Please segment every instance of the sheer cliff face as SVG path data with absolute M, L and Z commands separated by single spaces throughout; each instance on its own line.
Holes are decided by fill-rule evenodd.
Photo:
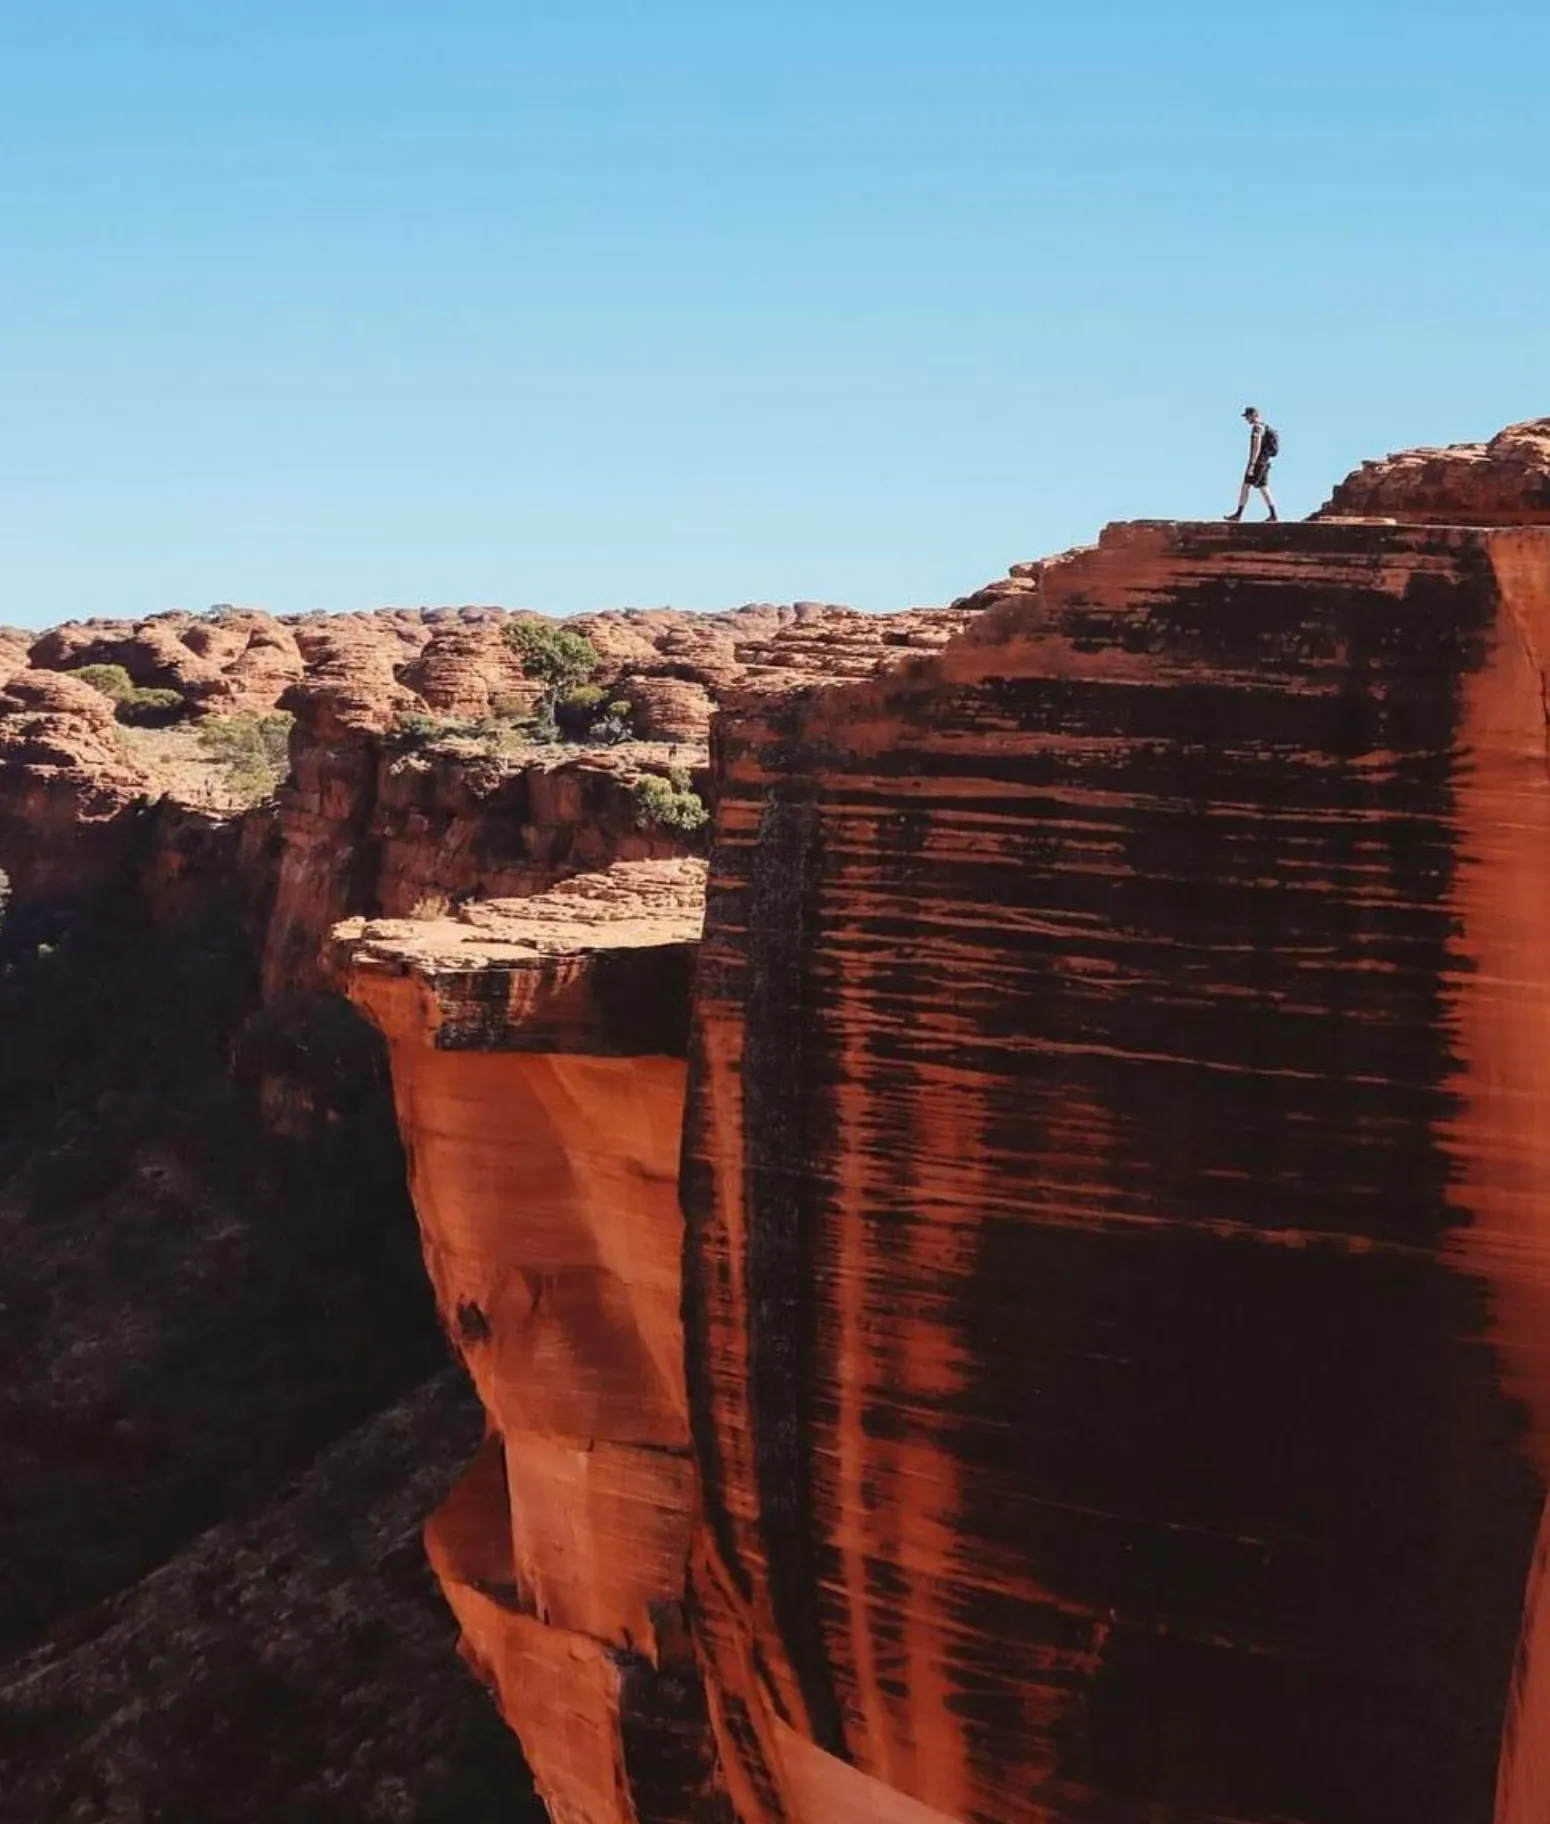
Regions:
M 425 1255 L 442 1313 L 486 1407 L 491 1431 L 484 1452 L 428 1532 L 431 1556 L 463 1629 L 466 1653 L 497 1690 L 555 1818 L 575 1824 L 631 1824 L 722 1816 L 701 1687 L 686 1626 L 683 1597 L 697 1494 L 685 1399 L 680 1301 L 682 1225 L 676 1194 L 691 960 L 703 904 L 703 863 L 645 861 L 576 880 L 548 895 L 472 908 L 455 921 L 346 927 L 352 996 L 387 1035 Z
M 1550 1011 L 1550 821 L 1541 668 L 1550 611 L 1550 534 L 1331 524 L 1253 528 L 1132 526 L 1001 586 L 968 636 L 913 669 L 867 685 L 793 695 L 717 725 L 718 833 L 697 991 L 684 1173 L 688 1387 L 704 1514 L 692 1580 L 709 1700 L 728 1788 L 740 1819 L 990 1824 L 1151 1816 L 1460 1823 L 1499 1817 L 1542 1818 L 1550 1685 L 1536 1544 L 1550 1471 L 1550 1142 L 1542 1102 Z

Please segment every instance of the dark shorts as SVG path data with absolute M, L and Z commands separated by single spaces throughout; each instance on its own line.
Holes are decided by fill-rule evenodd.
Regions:
M 1248 485 L 1255 488 L 1265 488 L 1268 484 L 1271 466 L 1271 458 L 1262 458 L 1249 469 L 1247 477 Z

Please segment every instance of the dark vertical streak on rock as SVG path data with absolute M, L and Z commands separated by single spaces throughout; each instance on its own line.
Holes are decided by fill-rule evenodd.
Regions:
M 811 1163 L 824 1151 L 814 1121 L 820 1095 L 809 983 L 821 868 L 818 809 L 812 802 L 774 796 L 766 806 L 752 863 L 747 901 L 750 954 L 744 1082 L 751 1425 L 771 1602 L 788 1659 L 801 1690 L 814 1740 L 833 1753 L 844 1752 L 842 1728 L 818 1617 L 818 1556 L 810 1470 L 817 1368 L 818 1225 Z
M 620 1714 L 622 1750 L 631 1799 L 638 1824 L 734 1824 L 731 1810 L 719 1784 L 702 1683 L 693 1664 L 657 1668 L 627 1653 L 615 1655 L 620 1671 Z
M 751 1597 L 752 1582 L 727 1502 L 727 1473 L 716 1425 L 715 1346 L 711 1313 L 724 1299 L 723 1284 L 730 1270 L 724 1255 L 711 1244 L 716 1204 L 707 1095 L 708 1075 L 703 1050 L 703 1027 L 694 1023 L 689 1036 L 689 1079 L 680 1162 L 680 1204 L 685 1218 L 682 1293 L 688 1416 L 700 1478 L 701 1509 L 721 1564 L 743 1602 Z M 710 887 L 706 918 L 720 925 L 731 921 L 733 896 Z M 694 996 L 707 993 L 708 962 L 702 950 L 695 961 Z
M 1063 772 L 1067 792 L 1087 795 L 1119 865 L 1107 875 L 1068 853 L 1006 874 L 1002 902 L 1090 915 L 1091 945 L 1073 936 L 1054 970 L 1031 963 L 996 1024 L 1044 1043 L 1015 1087 L 989 1057 L 991 1149 L 1043 1151 L 1042 1122 L 1081 1099 L 1106 1111 L 1108 1204 L 1144 1218 L 1126 1231 L 990 1220 L 963 1304 L 964 1347 L 981 1366 L 963 1406 L 964 1534 L 1056 1581 L 1066 1597 L 1110 1617 L 1090 1695 L 1069 1716 L 1060 1773 L 1074 1784 L 1187 1811 L 1393 1824 L 1474 1824 L 1489 1817 L 1497 1741 L 1540 1494 L 1491 1356 L 1486 1290 L 1433 1256 L 1457 1224 L 1440 1136 L 1457 1112 L 1446 1013 L 1459 681 L 1479 664 L 1489 591 L 1444 599 L 1342 598 L 1348 681 L 1335 695 L 1280 692 L 1258 700 L 1254 735 L 1236 723 L 1228 688 L 1198 693 L 1191 727 L 1158 728 L 1159 691 L 1114 692 L 1101 778 L 1073 741 Z M 1038 1638 L 1030 1619 L 973 1610 L 963 1618 L 995 1655 L 968 1672 L 987 1691 Z M 1114 993 L 1088 970 L 1119 932 L 1135 990 Z M 987 1711 L 969 1729 L 977 1758 L 1003 1762 L 1016 1741 Z M 1039 719 L 1040 682 L 1007 690 L 1003 705 L 1024 727 Z M 1405 1254 L 1355 1257 L 1318 1237 L 1402 1241 Z M 1268 605 L 1244 589 L 1233 609 L 1263 634 Z M 1314 1237 L 1298 1249 L 1270 1248 L 1244 1228 Z M 1245 671 L 1254 655 L 1227 652 L 1218 661 Z M 1211 615 L 1208 590 L 1184 604 Z M 1052 1152 L 1031 1176 L 1061 1169 Z

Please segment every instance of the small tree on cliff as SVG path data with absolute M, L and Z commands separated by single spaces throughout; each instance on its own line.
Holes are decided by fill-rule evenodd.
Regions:
M 575 631 L 549 622 L 524 621 L 511 623 L 504 635 L 520 656 L 525 675 L 546 685 L 545 711 L 548 719 L 552 721 L 560 698 L 589 679 L 600 663 L 599 656 L 589 640 Z

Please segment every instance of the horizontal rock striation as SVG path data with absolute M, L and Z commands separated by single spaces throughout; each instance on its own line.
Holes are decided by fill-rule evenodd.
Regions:
M 1390 518 L 1401 522 L 1476 525 L 1550 524 L 1550 417 L 1509 426 L 1487 442 L 1410 450 L 1363 464 L 1338 486 L 1317 517 Z
M 18 901 L 45 898 L 68 904 L 103 889 L 130 866 L 139 821 L 145 808 L 147 774 L 119 750 L 112 706 L 99 692 L 69 676 L 21 669 L 0 681 L 0 868 Z
M 490 1416 L 487 1446 L 427 1532 L 431 1558 L 460 1622 L 467 1656 L 495 1688 L 555 1818 L 570 1824 L 655 1824 L 726 1817 L 683 1605 L 697 1498 L 684 1385 L 680 1298 L 681 1220 L 675 1194 L 684 1087 L 690 967 L 703 909 L 703 863 L 680 861 L 626 863 L 524 900 L 468 908 L 454 920 L 349 924 L 335 938 L 349 956 L 349 993 L 386 1035 L 425 1255 L 443 1317 Z
M 705 1517 L 694 1560 L 694 1609 L 724 1776 L 741 1821 L 1034 1824 L 1152 1819 L 1440 1824 L 1492 1818 L 1544 1816 L 1550 1641 L 1537 1549 L 1550 1469 L 1550 1140 L 1542 1098 L 1550 997 L 1550 825 L 1542 670 L 1550 643 L 1550 533 L 1319 523 L 1262 527 L 1132 525 L 994 587 L 969 632 L 938 655 L 859 686 L 791 692 L 719 722 L 713 745 L 717 830 L 697 991 L 684 1168 L 688 1382 Z

